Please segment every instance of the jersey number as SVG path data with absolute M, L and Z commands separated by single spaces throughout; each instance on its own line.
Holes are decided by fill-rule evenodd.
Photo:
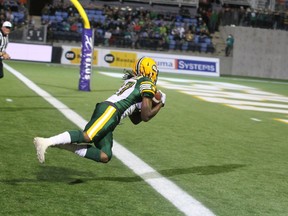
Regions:
M 135 83 L 136 82 L 128 82 L 124 84 L 116 93 L 117 97 L 118 96 L 120 95 L 128 89 L 132 87 Z

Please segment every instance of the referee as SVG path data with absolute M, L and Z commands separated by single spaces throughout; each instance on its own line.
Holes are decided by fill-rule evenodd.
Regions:
M 9 54 L 5 51 L 7 47 L 9 40 L 8 41 L 8 36 L 11 30 L 12 26 L 12 25 L 9 21 L 5 21 L 2 25 L 1 29 L 0 30 L 0 79 L 4 77 L 3 66 L 3 64 L 2 60 L 10 59 L 10 58 Z

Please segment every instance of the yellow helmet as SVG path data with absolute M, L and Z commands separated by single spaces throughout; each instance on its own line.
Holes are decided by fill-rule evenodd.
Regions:
M 156 62 L 151 58 L 147 57 L 143 57 L 141 58 L 136 60 L 136 61 L 132 69 L 134 74 L 137 76 L 144 76 L 149 77 L 154 84 L 156 84 L 158 76 L 159 70 L 158 70 Z

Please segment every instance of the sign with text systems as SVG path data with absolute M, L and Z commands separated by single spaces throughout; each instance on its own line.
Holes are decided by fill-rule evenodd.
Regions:
M 203 57 L 197 56 L 180 55 L 153 53 L 144 52 L 142 53 L 136 53 L 138 54 L 138 58 L 143 56 L 147 56 L 153 58 L 157 63 L 158 69 L 159 67 L 160 72 L 168 72 L 175 73 L 200 75 L 211 76 L 220 76 L 220 62 L 218 58 Z
M 185 59 L 178 59 L 177 69 L 181 70 L 198 72 L 217 73 L 216 62 L 206 61 L 201 60 Z

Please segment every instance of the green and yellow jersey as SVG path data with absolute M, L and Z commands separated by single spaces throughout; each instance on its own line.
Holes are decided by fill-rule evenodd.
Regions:
M 154 96 L 156 91 L 156 87 L 154 83 L 148 77 L 140 76 L 138 77 L 134 77 L 127 80 L 124 83 L 117 92 L 107 99 L 106 101 L 113 103 L 117 108 L 121 115 L 130 107 L 138 103 L 142 102 L 142 97 L 147 97 L 152 99 Z

